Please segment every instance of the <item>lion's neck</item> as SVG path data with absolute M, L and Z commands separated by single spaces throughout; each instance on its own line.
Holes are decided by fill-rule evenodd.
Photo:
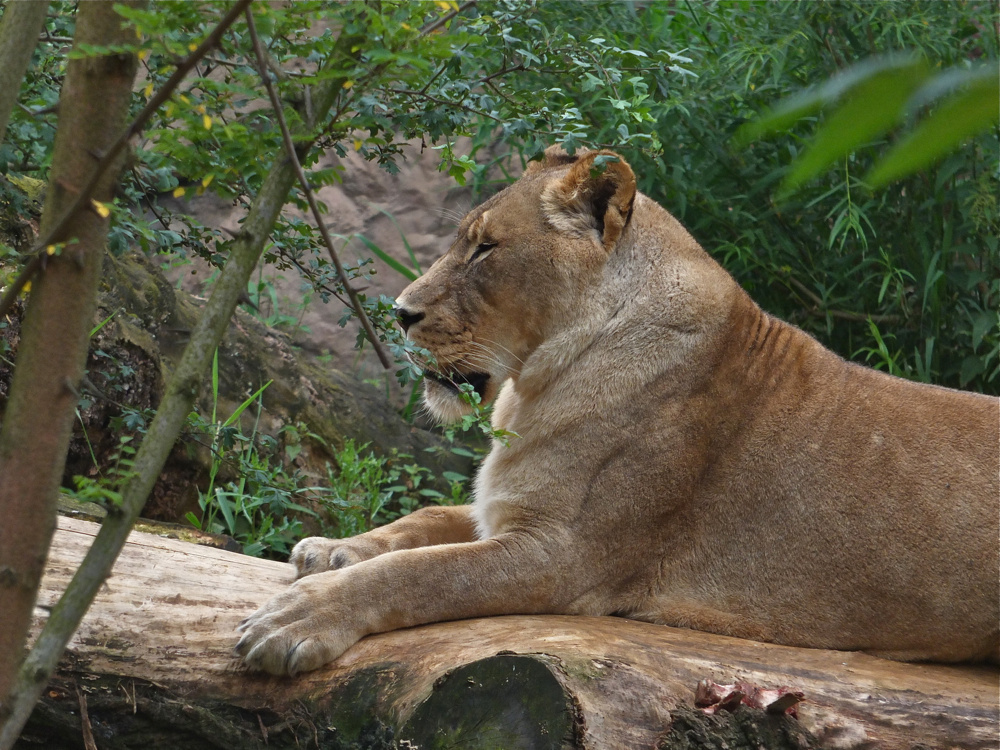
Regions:
M 704 350 L 710 350 L 722 332 L 722 324 L 735 300 L 742 292 L 730 276 L 688 237 L 691 247 L 679 248 L 661 238 L 655 243 L 628 242 L 607 263 L 600 278 L 574 306 L 574 317 L 545 339 L 530 356 L 513 384 L 524 408 L 537 400 L 572 401 L 597 405 L 614 400 L 639 398 L 653 381 L 672 378 L 679 383 L 694 381 L 684 373 L 705 361 Z

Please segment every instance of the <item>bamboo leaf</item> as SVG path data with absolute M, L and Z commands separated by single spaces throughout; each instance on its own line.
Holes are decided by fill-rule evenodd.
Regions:
M 852 97 L 866 84 L 885 76 L 892 76 L 916 69 L 926 69 L 926 65 L 920 58 L 909 55 L 894 55 L 866 60 L 851 67 L 822 84 L 806 90 L 785 100 L 763 114 L 756 120 L 745 124 L 738 129 L 733 140 L 734 146 L 741 148 L 761 137 L 786 130 L 801 118 L 817 113 L 848 96 Z
M 911 95 L 928 76 L 928 66 L 923 61 L 915 61 L 909 65 L 896 67 L 881 71 L 856 86 L 842 105 L 828 117 L 816 134 L 811 145 L 793 164 L 779 191 L 779 195 L 786 195 L 858 147 L 873 140 L 903 120 L 906 105 Z
M 975 71 L 973 75 L 963 77 L 967 87 L 945 100 L 910 133 L 894 145 L 864 179 L 873 187 L 881 187 L 902 176 L 919 170 L 931 164 L 959 146 L 962 142 L 1000 122 L 1000 71 L 994 68 Z M 936 79 L 924 87 L 941 91 L 941 83 Z M 927 99 L 918 92 L 913 97 Z M 952 84 L 956 79 L 951 78 L 947 83 Z
M 264 390 L 272 384 L 273 380 L 269 380 L 243 402 L 226 421 L 223 425 L 223 427 L 227 427 L 235 423 L 246 408 L 252 403 L 262 394 Z

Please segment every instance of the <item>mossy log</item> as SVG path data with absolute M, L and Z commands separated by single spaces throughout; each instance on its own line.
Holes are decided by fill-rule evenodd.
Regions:
M 782 647 L 613 618 L 513 616 L 444 623 L 367 637 L 326 669 L 292 678 L 277 678 L 244 672 L 232 658 L 236 624 L 293 578 L 290 566 L 135 531 L 78 632 L 17 747 L 22 748 L 298 748 L 670 748 L 810 747 L 919 748 L 995 748 L 998 735 L 998 670 L 986 667 L 901 664 L 862 654 Z M 745 707 L 708 717 L 693 707 L 696 684 L 703 679 L 789 687 L 805 695 L 796 720 Z M 39 603 L 36 630 L 96 533 L 96 524 L 63 517 L 51 551 Z

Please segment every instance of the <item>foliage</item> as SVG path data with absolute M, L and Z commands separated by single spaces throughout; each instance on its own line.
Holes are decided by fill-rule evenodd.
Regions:
M 243 545 L 244 553 L 256 556 L 286 557 L 294 543 L 305 535 L 303 521 L 312 518 L 326 536 L 347 537 L 362 533 L 408 513 L 424 504 L 460 504 L 466 502 L 465 477 L 446 471 L 444 477 L 450 490 L 447 495 L 430 486 L 436 479 L 409 455 L 381 457 L 349 440 L 334 455 L 336 467 L 327 464 L 326 475 L 319 484 L 282 460 L 275 438 L 255 432 L 247 436 L 234 429 L 223 444 L 213 446 L 213 457 L 234 478 L 199 494 L 200 516 L 189 512 L 186 519 L 198 529 L 231 536 Z M 322 442 L 322 438 L 301 425 L 290 425 L 284 428 L 286 458 L 294 458 L 304 439 Z M 192 414 L 191 429 L 210 431 L 217 427 Z
M 71 493 L 73 497 L 83 502 L 94 502 L 111 511 L 121 506 L 122 496 L 117 489 L 130 475 L 133 465 L 132 457 L 135 453 L 135 448 L 128 444 L 134 439 L 132 435 L 121 435 L 116 449 L 108 458 L 108 466 L 101 468 L 94 457 L 95 468 L 100 472 L 97 478 L 81 475 L 74 475 L 75 492 Z M 79 409 L 76 416 L 80 418 Z M 86 438 L 86 429 L 83 434 Z
M 543 4 L 548 13 L 563 13 L 564 23 L 585 27 L 589 16 L 599 15 L 608 38 L 643 40 L 684 53 L 697 76 L 676 76 L 660 89 L 649 114 L 655 122 L 651 130 L 665 146 L 661 154 L 622 148 L 640 178 L 640 188 L 675 214 L 767 310 L 802 327 L 841 354 L 913 379 L 993 393 L 1000 392 L 1000 333 L 997 310 L 1000 305 L 1000 222 L 997 215 L 998 147 L 996 130 L 977 136 L 937 165 L 874 193 L 863 182 L 886 143 L 896 140 L 896 131 L 872 134 L 869 141 L 779 205 L 772 196 L 796 157 L 806 149 L 814 118 L 806 118 L 786 133 L 737 151 L 730 146 L 736 130 L 768 107 L 875 56 L 913 54 L 948 73 L 928 74 L 927 83 L 956 82 L 951 71 L 997 70 L 996 7 L 980 2 L 935 3 L 888 0 L 878 3 L 839 0 L 821 3 L 803 1 L 601 5 Z M 587 122 L 591 141 L 614 142 L 614 131 L 599 108 Z M 582 112 L 588 95 L 569 88 Z
M 893 123 L 932 108 L 908 136 L 947 118 L 954 99 L 976 89 L 979 71 L 996 69 L 995 8 L 982 2 L 780 2 L 635 3 L 487 0 L 453 17 L 455 2 L 298 3 L 254 7 L 288 120 L 294 124 L 309 107 L 308 92 L 332 76 L 347 78 L 327 125 L 302 151 L 314 187 L 341 180 L 340 168 L 318 168 L 319 151 L 356 152 L 394 172 L 410 139 L 439 151 L 442 169 L 484 193 L 552 142 L 617 148 L 632 162 L 644 191 L 674 212 L 766 309 L 801 326 L 843 354 L 907 377 L 996 393 L 1000 388 L 998 219 L 996 209 L 998 148 L 995 133 L 976 137 L 936 166 L 877 193 L 867 188 L 876 153 L 920 150 L 898 135 Z M 245 28 L 234 28 L 142 136 L 113 211 L 112 252 L 136 245 L 149 253 L 198 254 L 218 266 L 225 262 L 232 238 L 160 207 L 157 196 L 211 192 L 245 206 L 259 189 L 269 155 L 280 153 L 279 136 L 269 121 Z M 354 455 L 340 453 L 322 491 L 291 474 L 263 437 L 212 418 L 200 426 L 228 467 L 225 481 L 204 493 L 201 522 L 243 534 L 236 518 L 246 519 L 249 544 L 280 550 L 287 531 L 278 520 L 267 532 L 279 542 L 261 541 L 262 512 L 302 505 L 303 492 L 343 517 L 338 526 L 362 528 L 420 502 L 427 479 L 351 446 Z M 73 27 L 72 6 L 56 4 L 23 90 L 0 159 L 0 201 L 27 206 L 21 175 L 46 177 L 54 130 L 48 109 L 56 104 Z M 827 126 L 838 123 L 832 103 L 854 101 L 844 81 L 901 91 L 893 117 L 856 136 L 852 154 L 839 153 L 831 171 L 818 161 L 813 180 L 779 206 L 772 197 L 810 136 L 820 105 L 827 105 Z M 165 2 L 123 12 L 142 30 L 138 45 L 146 79 L 133 98 L 138 109 L 225 9 L 213 2 Z M 265 260 L 302 277 L 322 303 L 344 296 L 311 224 L 289 213 L 276 225 Z M 730 147 L 734 132 L 768 106 L 812 90 L 811 109 L 787 108 L 809 116 L 786 132 L 738 151 Z M 399 364 L 398 378 L 413 389 L 423 357 L 396 332 L 391 299 L 371 296 L 364 305 Z M 265 322 L 295 328 L 300 318 L 280 309 L 273 288 L 260 278 L 247 292 Z M 364 31 L 367 43 L 344 56 L 336 54 L 337 30 Z M 410 279 L 422 272 L 411 251 L 409 262 L 389 265 Z M 454 429 L 487 431 L 480 413 Z M 347 272 L 362 281 L 373 269 L 364 259 Z M 366 237 L 360 240 L 376 258 L 391 257 Z
M 820 85 L 784 101 L 755 121 L 742 126 L 736 135 L 736 143 L 744 145 L 766 134 L 787 131 L 797 120 L 824 110 L 831 110 L 830 115 L 818 131 L 810 148 L 798 157 L 783 183 L 781 192 L 787 194 L 837 161 L 930 105 L 934 109 L 870 171 L 863 181 L 873 187 L 883 187 L 890 181 L 915 172 L 941 158 L 970 137 L 996 126 L 1000 118 L 1000 67 L 981 65 L 971 69 L 956 67 L 934 75 L 925 59 L 910 54 L 863 60 Z
M 464 487 L 467 477 L 451 472 L 445 472 L 443 478 L 448 481 L 450 489 L 448 496 L 428 485 L 435 480 L 428 470 L 414 461 L 412 456 L 400 455 L 390 458 L 379 457 L 366 450 L 367 445 L 355 446 L 354 440 L 346 440 L 342 449 L 335 454 L 337 470 L 327 467 L 328 489 L 313 488 L 314 496 L 336 522 L 324 530 L 329 534 L 339 537 L 354 536 L 407 514 L 424 504 L 463 504 L 467 499 Z

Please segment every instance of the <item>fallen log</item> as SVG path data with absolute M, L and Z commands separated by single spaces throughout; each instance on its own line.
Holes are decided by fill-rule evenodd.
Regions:
M 292 580 L 291 566 L 135 531 L 74 639 L 16 747 L 53 749 L 182 748 L 653 748 L 738 747 L 991 748 L 997 747 L 1000 675 L 995 667 L 902 664 L 856 653 L 788 648 L 614 618 L 515 616 L 444 623 L 367 637 L 329 668 L 292 678 L 275 678 L 242 671 L 232 657 L 236 623 Z M 804 695 L 797 718 L 743 707 L 709 716 L 694 707 L 695 689 L 701 680 L 789 688 Z M 62 517 L 50 554 L 36 617 L 36 632 L 96 534 L 97 524 Z

